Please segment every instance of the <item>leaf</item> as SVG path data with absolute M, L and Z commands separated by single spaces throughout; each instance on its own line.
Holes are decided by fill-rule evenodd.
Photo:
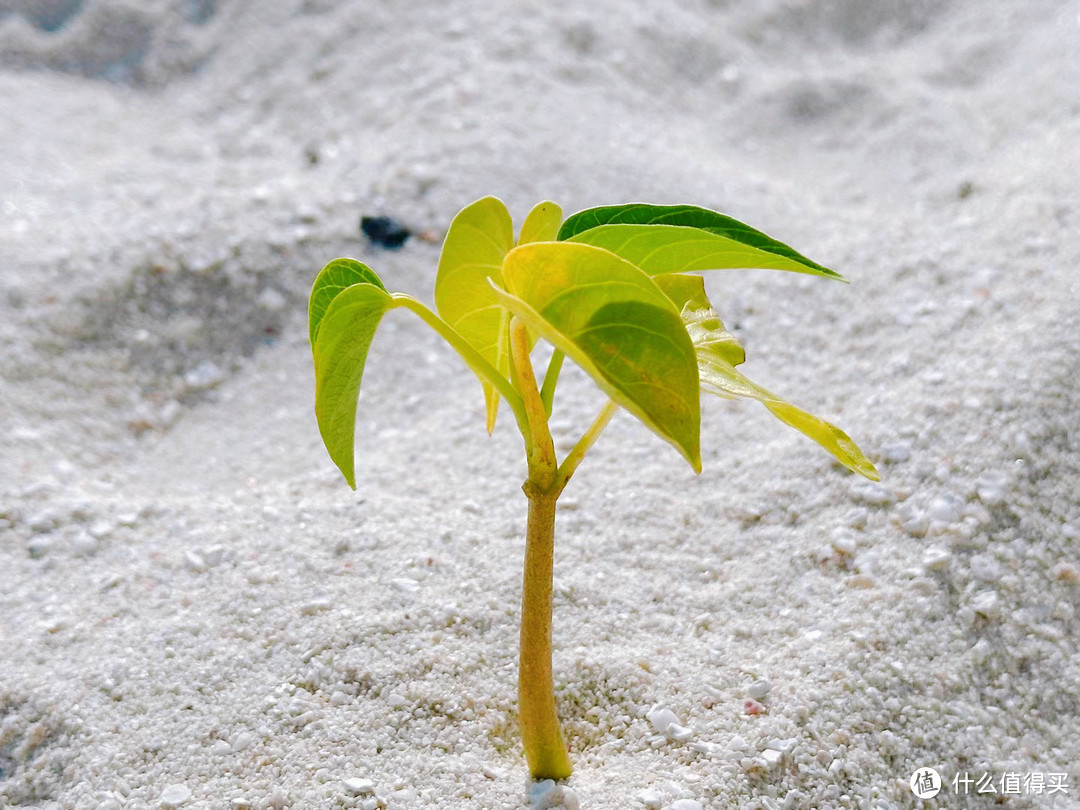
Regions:
M 728 331 L 714 309 L 706 294 L 703 277 L 693 275 L 673 273 L 656 276 L 653 280 L 678 308 L 692 342 L 699 355 L 702 351 L 715 353 L 732 365 L 739 365 L 745 361 L 745 350 L 734 335 Z
M 505 256 L 514 246 L 512 221 L 505 205 L 495 197 L 486 197 L 461 210 L 452 221 L 443 246 L 435 286 L 435 303 L 440 316 L 486 360 L 503 375 L 509 374 L 508 314 L 501 305 L 488 280 L 493 279 L 497 286 L 503 286 L 501 267 Z M 499 395 L 492 383 L 484 382 L 483 387 L 485 395 L 488 432 L 493 431 L 498 409 Z
M 839 274 L 803 256 L 788 246 L 747 225 L 720 213 L 692 206 L 663 206 L 643 204 L 631 204 L 588 209 L 573 215 L 564 222 L 558 233 L 558 240 L 585 243 L 604 248 L 635 264 L 650 275 L 698 270 L 745 268 L 765 268 L 812 274 L 843 280 Z
M 308 315 L 310 344 L 314 347 L 319 329 L 327 308 L 332 300 L 341 292 L 348 287 L 358 283 L 373 284 L 385 291 L 385 287 L 377 275 L 368 267 L 362 263 L 350 258 L 338 258 L 328 263 L 320 272 L 315 279 L 309 299 Z
M 718 354 L 698 349 L 698 359 L 702 391 L 725 397 L 739 397 L 755 399 L 761 402 L 776 418 L 810 438 L 830 453 L 842 464 L 850 470 L 874 481 L 880 480 L 876 469 L 847 434 L 834 425 L 789 403 L 753 382 Z
M 562 218 L 562 210 L 555 202 L 545 201 L 538 204 L 531 210 L 522 226 L 517 245 L 543 241 L 555 241 Z
M 507 291 L 495 291 L 502 302 L 531 328 L 580 365 L 607 394 L 679 450 L 697 472 L 701 469 L 699 442 L 700 413 L 698 373 L 693 347 L 673 302 L 640 269 L 606 251 L 587 245 L 553 242 L 539 242 L 519 246 L 508 254 L 502 268 Z
M 321 435 L 329 454 L 352 488 L 356 488 L 354 463 L 354 440 L 357 400 L 367 354 L 374 334 L 382 317 L 395 303 L 381 284 L 367 282 L 351 285 L 337 294 L 326 309 L 313 346 L 313 356 L 316 381 L 315 410 Z

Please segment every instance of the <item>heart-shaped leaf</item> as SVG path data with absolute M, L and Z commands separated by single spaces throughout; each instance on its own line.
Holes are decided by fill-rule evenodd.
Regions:
M 362 263 L 350 258 L 339 258 L 331 261 L 322 269 L 315 279 L 309 299 L 308 315 L 310 344 L 314 347 L 319 329 L 327 308 L 332 300 L 341 292 L 348 287 L 358 283 L 366 283 L 375 285 L 385 291 L 385 287 L 375 272 Z
M 843 280 L 842 276 L 800 254 L 790 247 L 735 219 L 711 210 L 690 206 L 663 206 L 643 204 L 631 204 L 588 209 L 573 215 L 564 222 L 558 233 L 558 240 L 585 243 L 604 248 L 635 264 L 650 275 L 699 270 L 742 268 L 765 268 L 812 274 Z
M 527 216 L 522 226 L 518 241 L 519 245 L 535 242 L 546 241 L 555 241 L 562 221 L 562 210 L 555 202 L 545 201 L 536 205 Z
M 380 283 L 357 283 L 339 292 L 325 309 L 313 347 L 313 357 L 316 381 L 315 410 L 321 435 L 329 454 L 352 488 L 356 488 L 354 463 L 354 439 L 357 401 L 368 350 L 381 318 L 395 303 Z
M 675 446 L 697 472 L 701 469 L 699 442 L 700 414 L 698 374 L 694 350 L 681 319 L 670 299 L 638 268 L 607 251 L 586 245 L 554 242 L 538 242 L 517 247 L 507 255 L 502 271 L 507 291 L 495 290 L 502 303 L 536 332 L 579 364 L 610 397 Z
M 509 374 L 508 314 L 499 303 L 489 279 L 499 286 L 503 285 L 501 270 L 504 258 L 514 245 L 512 220 L 504 204 L 495 197 L 486 197 L 462 209 L 452 221 L 444 242 L 436 279 L 434 297 L 437 310 L 442 318 L 492 366 L 505 376 Z M 488 432 L 494 430 L 500 395 L 491 383 L 485 382 L 483 386 L 485 395 Z

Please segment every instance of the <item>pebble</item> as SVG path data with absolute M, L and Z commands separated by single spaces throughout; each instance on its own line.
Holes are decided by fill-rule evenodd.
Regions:
M 1080 581 L 1080 570 L 1074 565 L 1068 562 L 1059 562 L 1052 567 L 1051 572 L 1056 579 L 1062 582 L 1073 584 Z
M 573 790 L 567 787 L 558 785 L 551 778 L 531 783 L 529 790 L 529 800 L 532 810 L 550 810 L 561 806 L 565 810 L 579 810 L 579 801 Z
M 976 495 L 983 504 L 990 507 L 1001 505 L 1005 502 L 1005 495 L 1007 482 L 1005 476 L 999 473 L 986 473 L 979 478 L 976 484 Z
M 333 603 L 329 597 L 323 596 L 313 598 L 300 607 L 300 614 L 309 616 L 331 608 Z
M 882 459 L 888 463 L 901 463 L 909 460 L 912 453 L 912 446 L 910 441 L 901 440 L 887 445 L 882 448 Z
M 983 616 L 988 619 L 995 619 L 999 617 L 1001 613 L 1000 600 L 996 592 L 992 591 L 985 591 L 976 595 L 973 599 L 971 605 L 976 614 Z
M 662 734 L 671 739 L 684 740 L 692 736 L 692 732 L 680 724 L 678 718 L 672 710 L 660 704 L 655 704 L 646 714 L 646 718 L 657 733 Z
M 755 700 L 759 700 L 769 693 L 773 687 L 772 683 L 766 679 L 759 679 L 750 684 L 746 691 L 747 696 Z
M 946 570 L 949 566 L 951 557 L 948 551 L 940 547 L 933 546 L 927 549 L 924 553 L 922 560 L 922 565 L 927 571 L 940 572 Z
M 98 539 L 90 533 L 86 531 L 79 531 L 71 540 L 71 549 L 77 556 L 90 556 L 98 551 L 100 544 Z
M 854 485 L 852 489 L 852 494 L 855 499 L 864 503 L 875 506 L 881 506 L 889 504 L 892 500 L 892 495 L 881 483 L 866 481 Z
M 189 391 L 196 391 L 208 389 L 216 386 L 225 381 L 226 375 L 217 365 L 205 359 L 184 375 L 184 386 Z
M 371 779 L 354 777 L 345 780 L 343 784 L 346 789 L 351 793 L 357 795 L 374 794 L 374 784 Z
M 960 517 L 958 506 L 954 498 L 947 496 L 933 499 L 927 511 L 927 515 L 931 520 L 943 523 L 950 524 L 957 522 Z
M 201 555 L 197 552 L 189 549 L 184 551 L 184 562 L 187 568 L 195 572 L 202 572 L 206 570 L 207 566 L 205 561 Z
M 651 789 L 645 789 L 636 794 L 636 799 L 643 804 L 646 810 L 659 810 L 662 806 L 662 796 L 658 791 Z
M 403 578 L 395 578 L 391 580 L 391 585 L 399 590 L 408 593 L 415 593 L 420 588 L 420 584 L 416 579 L 401 577 Z
M 699 801 L 692 799 L 678 799 L 670 805 L 670 810 L 703 810 L 703 805 Z
M 755 716 L 767 714 L 767 709 L 763 704 L 756 700 L 747 698 L 744 702 L 744 714 L 751 716 Z
M 169 807 L 176 807 L 186 802 L 191 796 L 192 792 L 186 785 L 179 783 L 167 785 L 161 795 L 161 801 L 164 806 Z
M 999 581 L 1004 572 L 1004 568 L 1000 562 L 990 554 L 978 554 L 970 557 L 970 564 L 972 572 L 976 578 L 986 583 L 993 583 Z

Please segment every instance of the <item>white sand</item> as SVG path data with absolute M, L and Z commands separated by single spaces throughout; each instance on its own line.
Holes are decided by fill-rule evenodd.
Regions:
M 1080 807 L 1080 57 L 1080 3 L 1070 0 L 726 0 L 644 3 L 221 1 L 0 2 L 0 806 L 56 808 L 514 808 L 527 804 L 527 777 L 514 720 L 519 583 L 525 510 L 520 442 L 506 413 L 493 439 L 484 435 L 480 385 L 417 319 L 389 316 L 371 353 L 357 430 L 360 490 L 352 494 L 329 462 L 315 429 L 304 303 L 314 273 L 332 256 L 353 255 L 374 265 L 389 286 L 429 298 L 439 244 L 413 239 L 398 253 L 374 250 L 358 237 L 359 215 L 385 213 L 440 234 L 458 208 L 487 193 L 503 197 L 519 222 L 533 202 L 552 197 L 567 210 L 633 200 L 698 203 L 742 218 L 849 276 L 850 285 L 757 270 L 710 275 L 711 296 L 748 347 L 750 375 L 845 428 L 879 464 L 884 482 L 872 487 L 752 404 L 705 402 L 702 476 L 625 413 L 616 418 L 567 490 L 558 522 L 555 621 L 557 691 L 576 769 L 563 799 L 591 809 L 991 807 L 992 797 L 944 793 L 920 804 L 907 781 L 922 766 L 952 777 L 1066 776 L 1068 794 L 1023 782 L 1007 807 Z M 556 408 L 563 442 L 586 425 L 603 399 L 580 373 L 568 372 Z M 758 694 L 767 714 L 746 714 L 748 696 Z

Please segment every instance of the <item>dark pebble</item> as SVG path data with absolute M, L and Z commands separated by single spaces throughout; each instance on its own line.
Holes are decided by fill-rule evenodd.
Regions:
M 411 231 L 392 218 L 384 216 L 370 217 L 364 215 L 361 219 L 361 231 L 371 242 L 385 248 L 394 250 L 400 248 L 411 235 Z

